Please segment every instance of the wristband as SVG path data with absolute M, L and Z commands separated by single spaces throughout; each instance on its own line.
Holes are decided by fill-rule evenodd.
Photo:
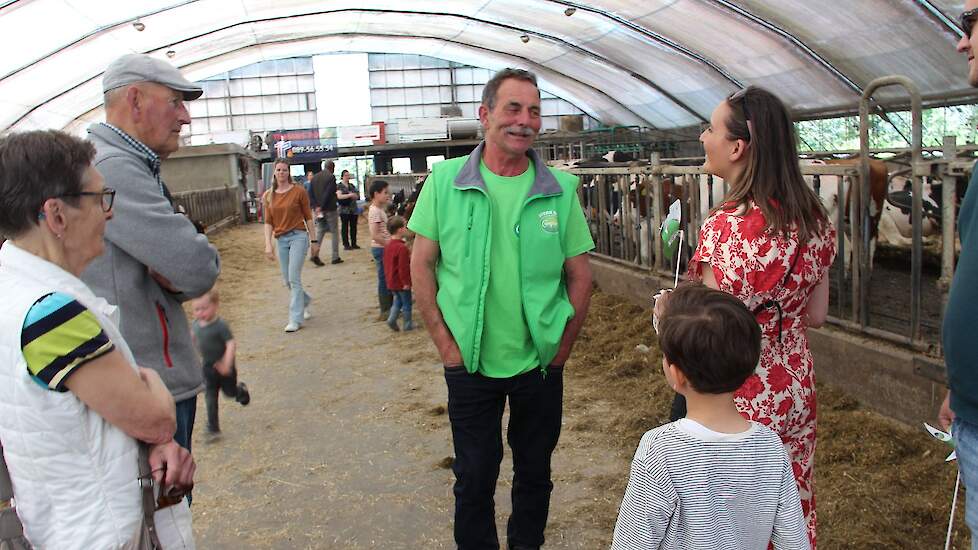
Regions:
M 314 239 L 309 242 L 313 243 L 317 243 L 318 245 L 318 240 L 317 240 Z

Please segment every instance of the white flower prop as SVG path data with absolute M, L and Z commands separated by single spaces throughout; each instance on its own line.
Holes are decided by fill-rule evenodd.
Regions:
M 950 550 L 951 539 L 953 528 L 953 524 L 960 483 L 960 469 L 957 476 L 953 495 L 945 546 L 945 550 Z M 940 430 L 924 422 L 924 427 L 932 437 L 949 445 L 953 448 L 955 443 L 951 431 L 945 432 Z M 956 460 L 956 451 L 952 451 L 945 460 L 945 462 Z
M 942 431 L 924 422 L 925 429 L 936 439 L 948 444 L 953 448 L 954 446 L 954 441 L 951 433 Z M 952 451 L 945 460 L 945 462 L 956 460 L 956 451 Z

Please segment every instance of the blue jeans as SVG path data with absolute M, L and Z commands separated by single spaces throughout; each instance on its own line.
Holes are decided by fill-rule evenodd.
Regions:
M 396 290 L 392 292 L 394 296 L 393 302 L 388 319 L 388 324 L 396 322 L 399 314 L 403 312 L 404 324 L 406 330 L 413 328 L 412 319 L 412 299 L 410 290 Z
M 383 263 L 383 248 L 375 247 L 371 247 L 371 252 L 375 261 L 378 280 L 378 296 L 383 296 L 388 295 L 392 292 L 387 288 Z
M 302 289 L 301 272 L 310 243 L 308 234 L 304 231 L 292 230 L 278 237 L 277 242 L 279 261 L 283 277 L 290 291 L 289 322 L 299 325 L 303 322 L 303 311 L 309 304 L 312 298 Z
M 191 452 L 192 434 L 196 412 L 197 397 L 193 396 L 184 400 L 178 401 L 175 405 L 177 429 L 173 439 L 181 446 Z M 188 492 L 187 495 L 188 505 L 192 503 L 192 493 Z
M 965 520 L 972 534 L 972 550 L 978 550 L 978 425 L 973 424 L 956 417 L 953 423 L 952 429 L 957 455 L 958 466 L 962 481 L 966 487 Z
M 195 420 L 197 397 L 193 396 L 184 400 L 179 401 L 175 403 L 177 430 L 174 436 L 174 440 L 181 446 L 191 452 L 192 433 Z

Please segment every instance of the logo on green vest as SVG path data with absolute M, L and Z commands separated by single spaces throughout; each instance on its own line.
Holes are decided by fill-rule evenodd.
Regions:
M 550 233 L 557 233 L 558 229 L 558 223 L 557 212 L 553 210 L 547 210 L 540 212 L 538 216 L 543 230 Z

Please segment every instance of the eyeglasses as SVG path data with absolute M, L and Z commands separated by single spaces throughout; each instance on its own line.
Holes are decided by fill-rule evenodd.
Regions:
M 978 8 L 973 8 L 975 9 L 968 10 L 962 13 L 960 17 L 960 25 L 965 37 L 970 39 L 976 20 L 978 20 Z
M 105 188 L 101 191 L 95 192 L 78 192 L 64 193 L 58 197 L 62 197 L 99 196 L 101 201 L 101 207 L 104 212 L 109 212 L 112 208 L 116 191 L 112 188 Z
M 747 92 L 747 88 L 744 88 L 732 94 L 728 98 L 728 102 L 739 102 L 739 104 L 743 113 L 747 127 L 748 132 L 747 141 L 751 141 L 753 133 L 752 124 L 752 118 L 748 109 L 746 96 Z

